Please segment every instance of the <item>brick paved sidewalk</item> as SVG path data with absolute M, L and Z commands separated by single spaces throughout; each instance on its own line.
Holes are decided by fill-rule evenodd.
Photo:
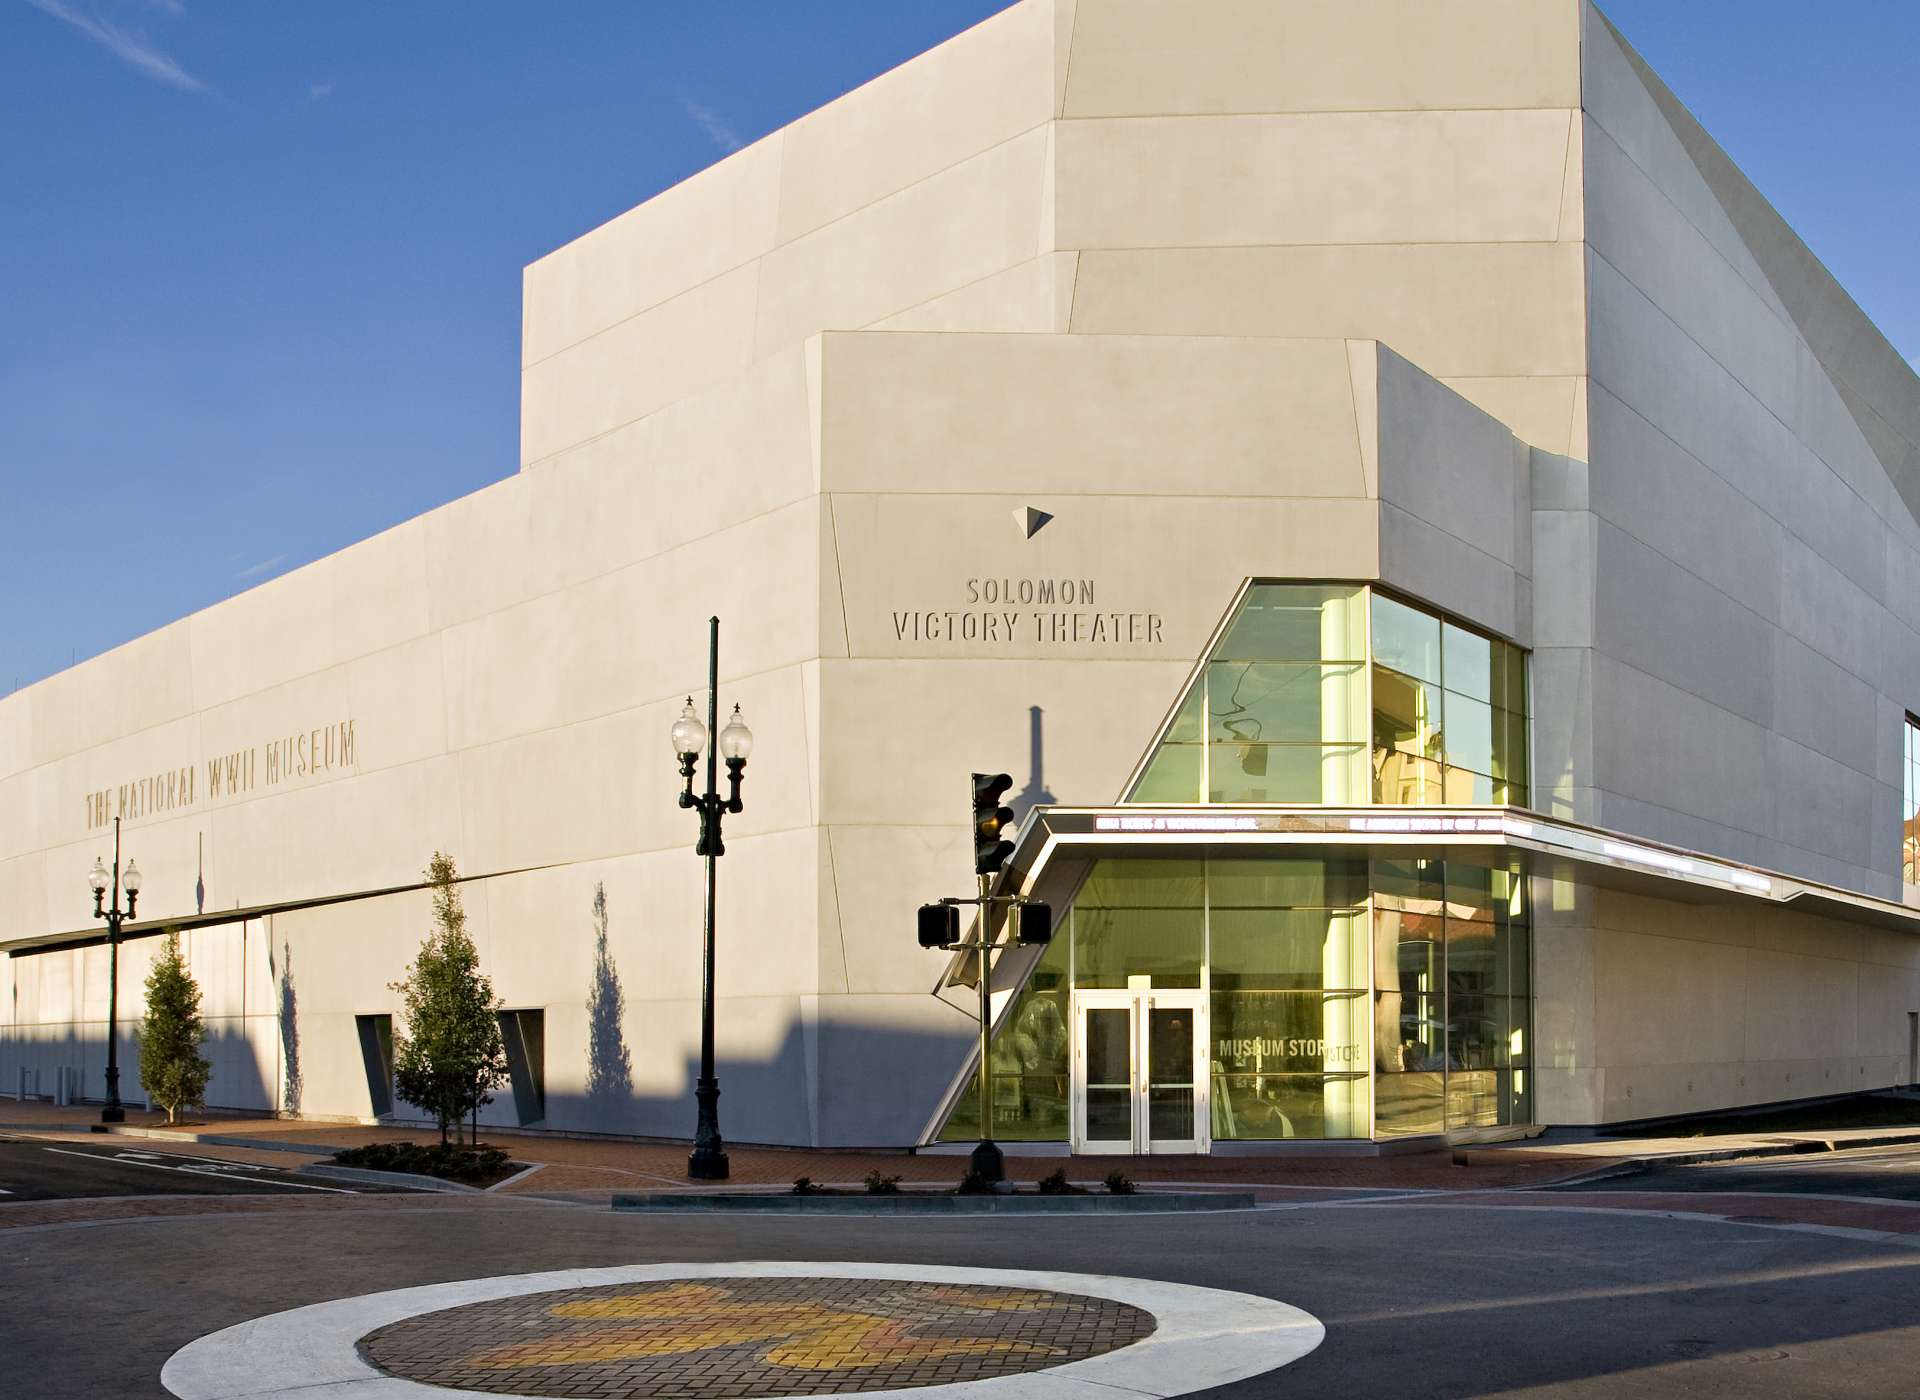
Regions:
M 1121 1169 L 1141 1184 L 1300 1187 L 1355 1190 L 1504 1188 L 1547 1184 L 1608 1166 L 1614 1156 L 1519 1145 L 1390 1156 L 1343 1155 L 1054 1158 L 1008 1156 L 1009 1176 L 1027 1183 L 1064 1166 L 1072 1180 L 1097 1184 L 1112 1170 Z M 544 1168 L 506 1189 L 526 1193 L 596 1193 L 693 1187 L 686 1174 L 687 1144 L 486 1133 L 481 1134 L 519 1160 Z M 786 1188 L 801 1175 L 823 1184 L 858 1186 L 870 1172 L 899 1177 L 906 1186 L 955 1184 L 967 1166 L 965 1155 L 730 1146 L 731 1188 Z M 190 1151 L 215 1156 L 268 1143 L 314 1151 L 379 1142 L 433 1141 L 434 1131 L 250 1117 L 212 1118 L 167 1129 L 152 1116 L 129 1113 L 129 1124 Z M 89 1132 L 98 1110 L 0 1100 L 0 1124 L 36 1125 L 42 1131 Z M 208 1140 L 246 1139 L 244 1146 Z

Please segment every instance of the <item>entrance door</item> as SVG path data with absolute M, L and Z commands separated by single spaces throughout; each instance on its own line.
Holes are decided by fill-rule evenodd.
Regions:
M 1073 1150 L 1089 1154 L 1198 1153 L 1210 1149 L 1208 1085 L 1204 1070 L 1204 995 L 1198 991 L 1086 991 L 1074 993 Z

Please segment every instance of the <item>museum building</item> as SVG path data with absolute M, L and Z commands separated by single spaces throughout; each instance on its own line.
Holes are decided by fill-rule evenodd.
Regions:
M 206 997 L 211 1106 L 349 1120 L 418 1121 L 391 1088 L 400 978 L 429 925 L 422 869 L 447 852 L 496 993 L 512 1072 L 482 1122 L 540 1131 L 686 1137 L 698 1054 L 703 878 L 668 731 L 706 679 L 707 617 L 720 617 L 719 691 L 756 735 L 719 873 L 717 1008 L 721 1127 L 733 1142 L 939 1148 L 977 1136 L 976 956 L 922 951 L 914 908 L 971 891 L 968 773 L 1011 772 L 1021 826 L 998 888 L 1054 906 L 1053 941 L 1025 947 L 992 925 L 992 1135 L 1033 1152 L 1226 1152 L 1330 1140 L 1357 1150 L 1643 1120 L 1920 1082 L 1920 378 L 1604 16 L 1582 0 L 1027 0 L 728 157 L 525 269 L 520 471 L 497 483 L 0 700 L 0 1095 L 100 1096 L 111 962 L 86 875 L 118 838 L 146 878 L 118 957 L 119 1057 L 137 1103 L 135 1018 L 157 934 L 177 927 Z

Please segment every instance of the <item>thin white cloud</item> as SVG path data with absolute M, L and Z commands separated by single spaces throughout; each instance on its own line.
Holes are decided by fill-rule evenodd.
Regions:
M 79 10 L 61 0 L 27 0 L 32 6 L 78 30 L 128 66 L 154 80 L 183 91 L 196 92 L 210 91 L 205 83 L 189 74 L 170 56 L 155 46 L 147 37 L 124 28 L 108 20 Z M 174 14 L 181 13 L 181 5 L 162 0 L 158 7 Z
M 713 110 L 689 98 L 682 98 L 681 103 L 687 115 L 719 149 L 725 152 L 737 151 L 744 145 L 744 141 L 725 119 Z
M 285 561 L 287 555 L 282 553 L 238 571 L 234 576 L 237 579 L 249 579 L 259 577 L 267 573 Z
M 310 101 L 320 101 L 331 97 L 335 90 L 336 84 L 332 79 L 324 82 L 311 82 L 308 86 L 308 93 Z

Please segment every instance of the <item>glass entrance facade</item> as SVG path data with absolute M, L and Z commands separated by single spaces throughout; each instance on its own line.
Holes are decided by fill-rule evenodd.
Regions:
M 1213 1142 L 1298 1138 L 1364 1139 L 1498 1127 L 1531 1121 L 1531 941 L 1521 868 L 1457 858 L 1388 860 L 1291 847 L 1271 855 L 1171 859 L 1116 856 L 1095 862 L 992 1044 L 994 1138 L 1090 1144 L 1091 1126 L 1150 1096 L 1137 1036 L 1127 1065 L 1075 1015 L 1094 992 L 1195 991 L 1200 1023 L 1192 1094 Z M 1528 799 L 1528 693 L 1524 650 L 1398 596 L 1360 583 L 1251 582 L 1191 680 L 1124 800 L 1136 804 L 1525 806 Z M 970 1082 L 944 1122 L 941 1137 L 963 1141 L 980 1135 L 977 1088 Z
M 1202 1095 L 1212 1141 L 1388 1137 L 1530 1122 L 1530 942 L 1525 880 L 1517 865 L 1493 868 L 1458 860 L 1375 861 L 1329 853 L 1269 857 L 1204 859 L 1108 858 L 1095 863 L 993 1040 L 994 1137 L 1008 1141 L 1072 1141 L 1077 1065 L 1088 1124 L 1118 1114 L 1129 1090 L 1123 1040 L 1075 1045 L 1075 991 L 1195 989 L 1206 1063 Z M 979 1135 L 977 1091 L 970 1082 L 941 1131 L 942 1139 L 971 1140 Z

